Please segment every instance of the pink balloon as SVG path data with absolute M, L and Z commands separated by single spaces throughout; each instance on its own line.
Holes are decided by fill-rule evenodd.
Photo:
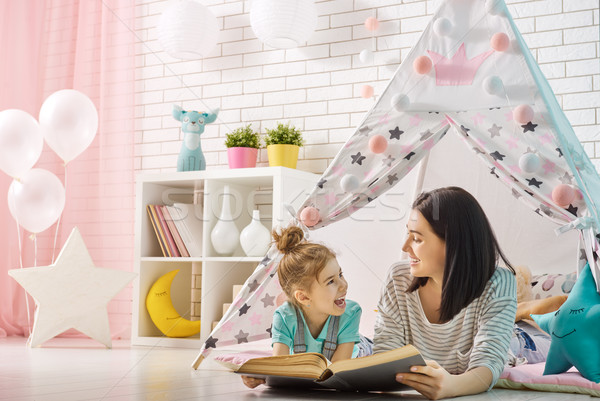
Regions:
M 24 228 L 31 233 L 38 233 L 44 231 L 57 221 L 63 211 L 65 203 L 65 190 L 60 180 L 52 173 L 44 169 L 34 168 L 25 173 L 19 180 L 13 180 L 8 191 L 8 202 L 9 210 L 14 219 Z
M 380 135 L 376 135 L 372 137 L 371 137 L 369 141 L 369 149 L 374 153 L 378 154 L 382 153 L 387 149 L 388 143 L 387 139 L 384 136 Z
M 362 97 L 366 99 L 373 97 L 374 93 L 374 90 L 372 86 L 368 85 L 363 85 L 361 88 L 361 97 Z
M 513 116 L 514 120 L 522 124 L 527 124 L 527 123 L 532 121 L 534 116 L 534 112 L 532 108 L 530 106 L 526 105 L 518 105 L 513 111 Z
M 41 154 L 43 147 L 43 137 L 38 122 L 29 114 L 24 111 L 15 109 L 10 109 L 0 112 L 0 169 L 12 177 L 20 177 L 34 166 Z
M 419 74 L 423 75 L 429 73 L 433 65 L 431 60 L 429 57 L 425 56 L 418 56 L 413 63 L 413 67 L 415 71 Z
M 300 219 L 304 225 L 308 227 L 312 227 L 317 224 L 320 220 L 320 216 L 319 211 L 314 207 L 310 206 L 303 209 L 300 214 Z
M 558 205 L 562 207 L 566 207 L 570 205 L 574 201 L 576 197 L 576 193 L 574 189 L 570 186 L 566 184 L 559 184 L 553 189 L 552 194 L 552 198 L 554 202 Z
M 504 33 L 499 32 L 501 33 L 498 33 L 494 34 L 490 40 L 490 45 L 493 49 L 497 51 L 502 52 L 506 51 L 509 47 L 510 43 L 510 40 L 508 36 Z
M 374 31 L 378 29 L 379 25 L 379 21 L 374 17 L 368 17 L 365 21 L 365 25 L 366 29 L 370 31 Z

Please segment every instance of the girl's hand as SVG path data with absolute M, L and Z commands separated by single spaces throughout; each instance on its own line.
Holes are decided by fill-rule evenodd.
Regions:
M 245 385 L 250 388 L 254 388 L 261 384 L 266 384 L 266 381 L 263 379 L 256 378 L 248 376 L 242 375 L 241 377 Z
M 426 397 L 433 400 L 454 396 L 452 392 L 453 387 L 451 383 L 454 377 L 450 374 L 436 362 L 431 360 L 426 360 L 427 366 L 413 366 L 410 373 L 400 373 L 396 375 L 396 380 L 413 388 Z

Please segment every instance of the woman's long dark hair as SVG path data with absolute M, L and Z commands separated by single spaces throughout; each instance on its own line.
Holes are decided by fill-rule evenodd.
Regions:
M 459 187 L 447 187 L 421 193 L 411 207 L 420 212 L 430 225 L 437 236 L 445 241 L 446 256 L 442 288 L 442 298 L 440 308 L 440 322 L 448 322 L 465 307 L 482 294 L 487 283 L 494 273 L 500 257 L 515 275 L 514 269 L 501 250 L 486 215 L 477 201 L 470 193 Z M 407 291 L 412 292 L 427 283 L 428 277 L 415 277 Z

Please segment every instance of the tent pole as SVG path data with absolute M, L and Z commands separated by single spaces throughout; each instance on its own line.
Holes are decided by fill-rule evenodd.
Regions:
M 423 187 L 425 175 L 428 163 L 428 158 L 429 160 L 430 153 L 428 152 L 422 160 L 420 164 L 417 180 L 415 187 L 415 190 L 413 200 L 423 191 Z
M 202 354 L 203 353 L 200 353 L 195 360 L 192 365 L 192 368 L 195 370 L 197 370 L 202 361 L 203 361 L 204 357 Z

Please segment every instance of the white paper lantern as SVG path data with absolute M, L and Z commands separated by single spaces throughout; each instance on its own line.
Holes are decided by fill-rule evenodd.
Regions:
M 219 30 L 217 19 L 209 9 L 196 1 L 188 0 L 180 0 L 175 2 L 162 13 L 158 26 L 158 38 L 165 52 L 175 58 L 188 60 L 206 57 L 214 48 L 218 40 Z
M 253 31 L 259 40 L 270 47 L 282 49 L 287 49 L 297 47 L 303 45 L 314 31 L 317 23 L 317 14 L 314 0 L 252 0 L 251 4 L 250 17 L 251 26 Z

